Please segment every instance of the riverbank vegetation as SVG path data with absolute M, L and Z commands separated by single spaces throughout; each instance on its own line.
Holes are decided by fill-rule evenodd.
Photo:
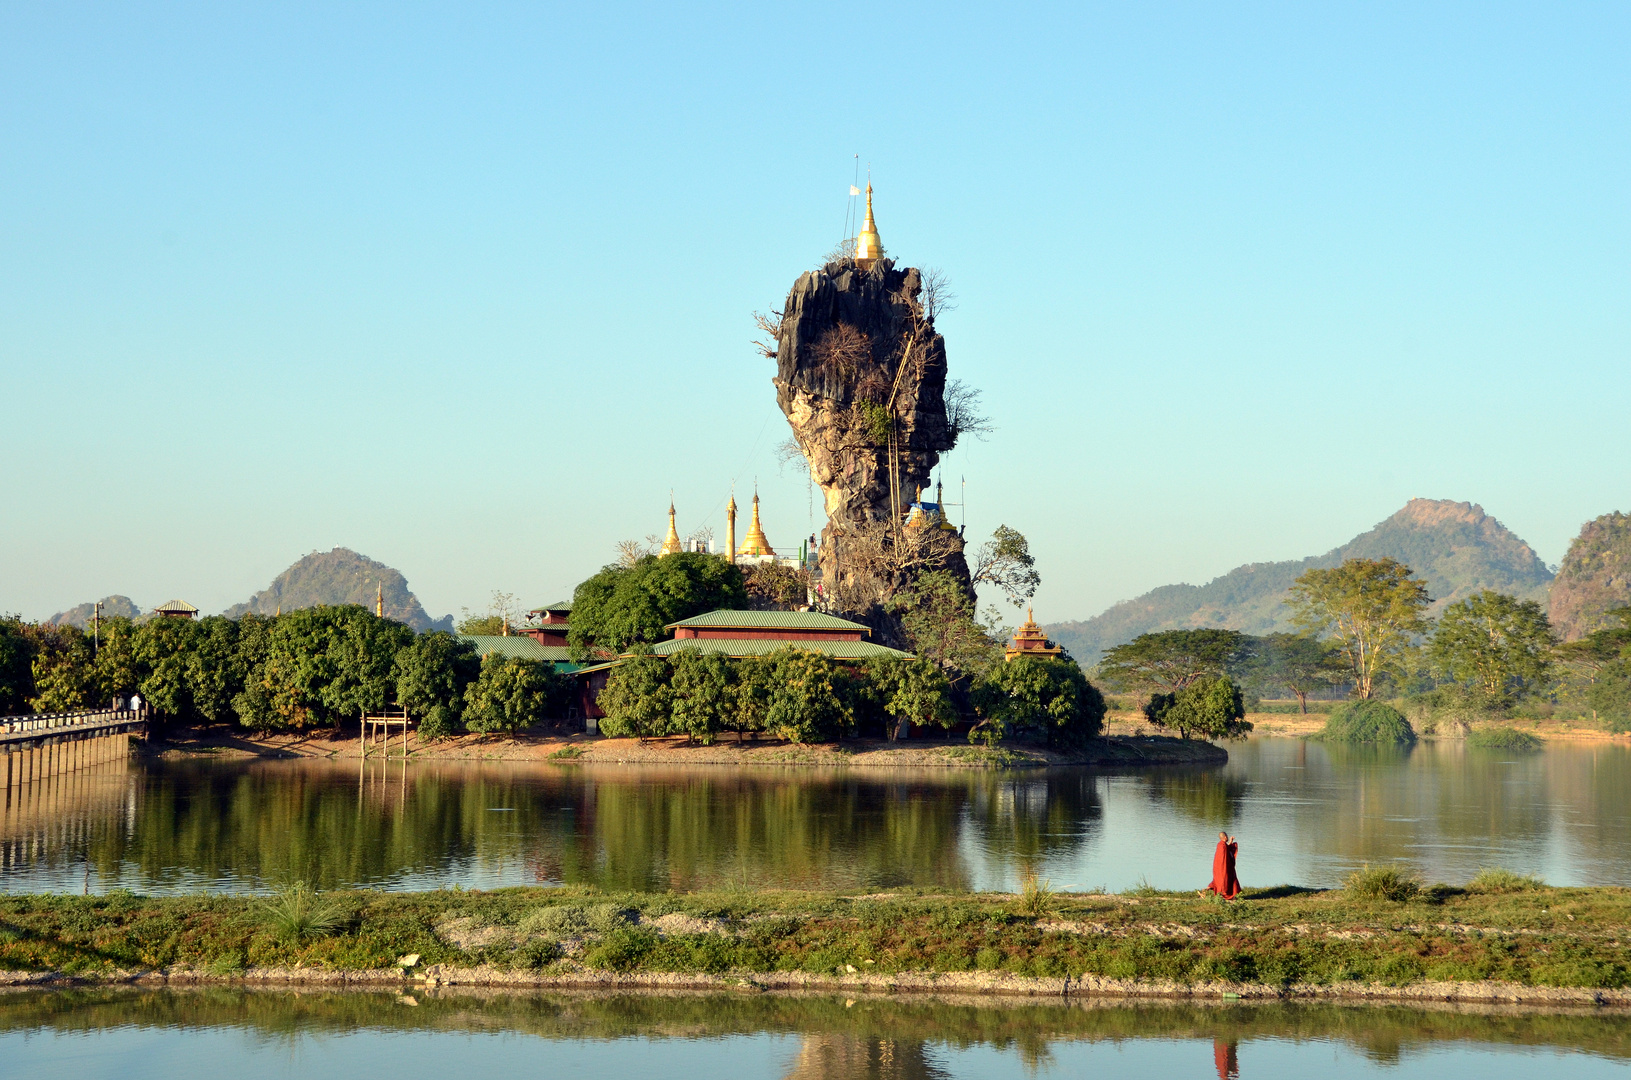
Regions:
M 1337 567 L 1309 570 L 1299 577 L 1287 597 L 1299 633 L 1256 636 L 1229 629 L 1203 628 L 1149 633 L 1108 650 L 1093 674 L 1109 689 L 1141 702 L 1147 715 L 1193 683 L 1228 678 L 1242 689 L 1246 712 L 1259 711 L 1262 696 L 1294 696 L 1299 712 L 1342 709 L 1340 699 L 1387 702 L 1417 735 L 1460 737 L 1483 727 L 1552 719 L 1581 722 L 1617 733 L 1631 732 L 1631 608 L 1612 609 L 1604 618 L 1611 624 L 1562 643 L 1538 603 L 1485 589 L 1447 605 L 1435 621 L 1427 617 L 1431 596 L 1409 567 L 1390 559 L 1351 559 Z
M 9 895 L 0 897 L 0 969 L 106 979 L 181 967 L 226 978 L 265 968 L 358 971 L 400 968 L 406 977 L 480 967 L 521 976 L 683 973 L 742 976 L 789 973 L 825 976 L 993 972 L 1043 978 L 1099 977 L 1190 985 L 1210 983 L 1323 986 L 1491 981 L 1538 987 L 1622 988 L 1631 985 L 1625 928 L 1631 921 L 1631 890 L 1604 888 L 1551 888 L 1506 872 L 1489 872 L 1465 888 L 1423 885 L 1383 867 L 1365 871 L 1345 890 L 1317 891 L 1291 887 L 1249 890 L 1237 902 L 1143 889 L 1133 896 L 1062 894 L 1039 888 L 1030 896 L 901 892 L 863 897 L 794 892 L 612 893 L 583 888 L 407 893 L 341 892 L 296 898 Z

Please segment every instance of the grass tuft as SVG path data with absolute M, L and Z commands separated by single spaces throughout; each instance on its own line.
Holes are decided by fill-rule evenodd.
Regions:
M 1021 887 L 1015 906 L 1016 913 L 1032 919 L 1040 919 L 1050 915 L 1055 911 L 1056 892 L 1052 889 L 1050 880 L 1039 880 L 1033 871 L 1022 876 Z
M 1394 902 L 1405 902 L 1417 898 L 1422 889 L 1420 881 L 1413 875 L 1394 866 L 1372 867 L 1368 864 L 1350 874 L 1345 884 L 1345 892 L 1354 899 Z
M 1466 887 L 1466 891 L 1471 893 L 1492 894 L 1532 891 L 1546 887 L 1544 881 L 1538 876 L 1520 874 L 1500 867 L 1489 867 L 1480 869 Z
M 269 900 L 260 905 L 266 921 L 279 936 L 295 941 L 307 938 L 328 936 L 341 926 L 344 920 L 342 910 L 332 902 L 321 899 L 317 891 L 304 881 L 296 881 L 282 889 Z

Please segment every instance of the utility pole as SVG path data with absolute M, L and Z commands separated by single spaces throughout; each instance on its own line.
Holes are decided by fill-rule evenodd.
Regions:
M 99 624 L 100 610 L 102 605 L 102 601 L 95 601 L 93 609 L 93 658 L 99 650 Z

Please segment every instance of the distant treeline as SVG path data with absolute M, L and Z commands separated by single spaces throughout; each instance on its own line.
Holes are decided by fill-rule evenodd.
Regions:
M 0 714 L 61 711 L 101 707 L 138 693 L 161 723 L 237 724 L 256 731 L 334 727 L 395 703 L 407 707 L 429 735 L 471 731 L 517 730 L 563 713 L 572 686 L 547 663 L 492 655 L 483 660 L 469 643 L 440 630 L 417 635 L 409 627 L 356 605 L 311 607 L 276 616 L 125 619 L 104 619 L 94 635 L 71 627 L 0 618 Z

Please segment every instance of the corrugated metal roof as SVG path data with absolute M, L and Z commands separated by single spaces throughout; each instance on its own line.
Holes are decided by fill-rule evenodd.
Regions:
M 529 609 L 529 614 L 539 612 L 570 612 L 572 609 L 572 603 L 568 601 L 542 605 Z
M 479 655 L 497 652 L 501 656 L 556 662 L 570 660 L 568 647 L 543 645 L 531 637 L 524 635 L 470 635 L 460 634 L 459 639 L 473 643 Z
M 152 609 L 156 613 L 197 613 L 199 608 L 180 600 L 171 600 Z
M 671 630 L 677 627 L 836 631 L 843 630 L 858 630 L 870 634 L 870 629 L 864 625 L 819 612 L 756 611 L 742 610 L 716 610 L 668 625 L 664 629 Z
M 735 657 L 768 655 L 780 649 L 791 648 L 820 653 L 836 659 L 864 659 L 887 656 L 911 658 L 911 654 L 868 642 L 824 639 L 796 640 L 703 638 L 665 641 L 652 646 L 654 655 L 669 656 L 686 649 L 705 654 L 717 654 Z

